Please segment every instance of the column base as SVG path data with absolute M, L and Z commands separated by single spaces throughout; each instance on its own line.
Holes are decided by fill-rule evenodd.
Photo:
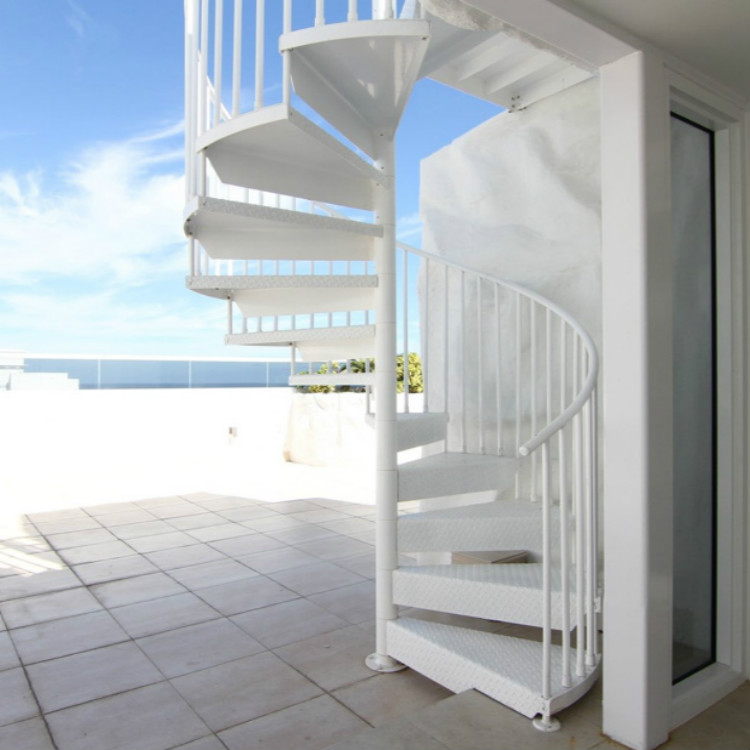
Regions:
M 366 657 L 365 662 L 366 666 L 373 671 L 381 673 L 391 673 L 401 671 L 407 668 L 405 665 L 386 655 L 382 655 L 377 653 L 373 653 Z

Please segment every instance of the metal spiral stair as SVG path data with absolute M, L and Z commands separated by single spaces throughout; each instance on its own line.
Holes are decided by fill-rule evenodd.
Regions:
M 379 138 L 392 138 L 428 51 L 430 24 L 423 20 L 392 19 L 323 25 L 283 34 L 279 42 L 296 93 L 343 137 L 336 137 L 285 101 L 230 118 L 197 135 L 194 144 L 223 184 L 291 197 L 291 207 L 255 205 L 244 201 L 201 196 L 190 199 L 185 210 L 185 234 L 201 244 L 210 259 L 277 264 L 266 274 L 190 274 L 187 288 L 237 306 L 245 317 L 291 315 L 293 324 L 268 330 L 228 331 L 228 344 L 289 346 L 310 362 L 375 356 L 377 325 L 370 322 L 381 273 L 281 273 L 279 264 L 372 262 L 385 231 L 377 212 L 380 194 L 394 189 L 377 160 Z M 541 597 L 544 572 L 538 561 L 543 553 L 541 504 L 512 499 L 519 472 L 520 456 L 447 449 L 397 466 L 396 502 L 469 495 L 488 491 L 498 498 L 492 502 L 404 514 L 397 521 L 399 546 L 401 552 L 526 549 L 533 563 L 513 565 L 435 565 L 398 568 L 392 575 L 393 604 L 540 627 L 545 625 Z M 598 677 L 598 655 L 569 679 L 554 678 L 550 695 L 540 694 L 542 643 L 404 617 L 387 621 L 387 655 L 455 691 L 475 688 L 527 716 L 549 716 L 580 698 Z M 398 415 L 395 430 L 397 451 L 438 444 L 448 446 L 446 412 Z M 294 209 L 296 201 L 319 201 L 377 213 L 371 223 Z M 576 615 L 562 619 L 561 572 L 553 563 L 551 628 L 570 630 L 578 625 Z M 293 377 L 291 383 L 373 384 L 372 372 Z M 298 315 L 328 315 L 328 325 L 299 328 L 294 323 Z M 551 646 L 551 663 L 555 669 L 564 659 L 561 647 Z M 365 322 L 350 324 L 351 314 L 367 310 Z M 332 314 L 347 316 L 347 325 L 332 325 Z M 572 601 L 575 608 L 575 576 L 571 570 Z M 553 521 L 560 525 L 558 510 L 552 509 Z

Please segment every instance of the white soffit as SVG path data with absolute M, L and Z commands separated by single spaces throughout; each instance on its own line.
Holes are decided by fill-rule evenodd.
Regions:
M 746 99 L 750 97 L 750 0 L 463 0 L 466 4 L 479 9 L 563 52 L 598 66 L 614 60 L 633 50 L 647 45 L 655 47 L 676 58 L 738 93 Z

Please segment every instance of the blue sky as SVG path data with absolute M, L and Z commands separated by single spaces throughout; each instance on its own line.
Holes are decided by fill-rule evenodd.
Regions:
M 0 121 L 0 348 L 16 348 L 36 353 L 226 356 L 268 355 L 252 349 L 224 346 L 225 308 L 220 302 L 185 291 L 186 245 L 181 229 L 183 202 L 183 0 L 0 0 L 0 92 L 4 115 Z M 418 161 L 498 111 L 494 106 L 454 92 L 432 81 L 419 83 L 404 117 L 398 139 L 400 232 L 406 241 L 418 242 Z

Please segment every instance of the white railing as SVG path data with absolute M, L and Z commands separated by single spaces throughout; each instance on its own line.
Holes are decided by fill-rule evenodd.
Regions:
M 516 456 L 521 460 L 514 494 L 542 504 L 543 532 L 543 625 L 544 661 L 542 696 L 550 698 L 552 565 L 559 565 L 561 578 L 562 685 L 570 686 L 572 670 L 581 677 L 598 657 L 596 614 L 597 578 L 597 433 L 596 388 L 599 358 L 590 336 L 571 316 L 543 296 L 517 285 L 400 243 L 400 298 L 403 351 L 408 353 L 411 341 L 419 338 L 425 387 L 424 410 L 447 413 L 449 429 L 446 448 L 453 451 Z M 418 306 L 421 330 L 414 335 L 409 331 Z M 578 637 L 575 652 L 571 648 L 571 625 L 576 625 Z M 559 505 L 559 522 L 553 525 L 552 504 Z
M 363 20 L 385 20 L 397 17 L 402 0 L 372 0 L 367 14 L 360 13 L 356 0 L 260 0 L 184 0 L 186 24 L 185 51 L 185 71 L 186 189 L 188 202 L 192 197 L 207 195 L 207 167 L 205 155 L 196 153 L 195 144 L 200 136 L 221 124 L 270 104 L 291 103 L 293 98 L 288 53 L 277 54 L 279 36 L 296 30 L 330 24 Z M 413 0 L 408 0 L 409 12 L 420 13 Z

